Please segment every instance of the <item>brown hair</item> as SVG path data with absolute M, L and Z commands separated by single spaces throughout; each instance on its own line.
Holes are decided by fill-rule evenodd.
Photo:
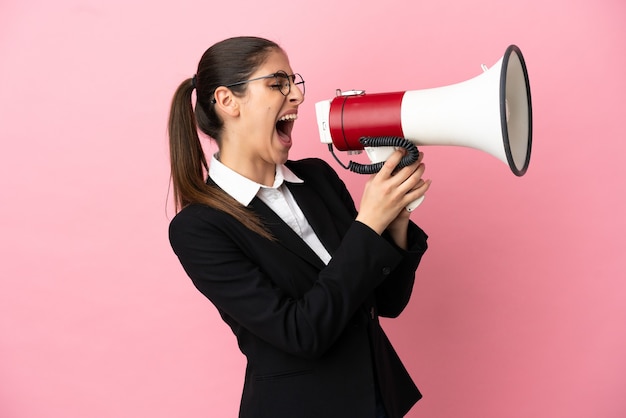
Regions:
M 255 37 L 237 37 L 224 40 L 210 47 L 203 55 L 199 63 L 195 79 L 189 78 L 180 84 L 173 97 L 168 124 L 171 173 L 176 212 L 193 203 L 203 204 L 227 213 L 254 232 L 271 239 L 271 235 L 257 216 L 218 187 L 205 183 L 208 170 L 207 160 L 201 145 L 197 129 L 214 139 L 219 147 L 223 126 L 223 122 L 217 113 L 212 102 L 216 88 L 245 80 L 251 76 L 266 59 L 270 52 L 280 48 L 275 42 Z M 243 94 L 246 88 L 246 84 L 230 87 L 234 94 Z M 195 113 L 192 105 L 192 91 L 196 88 L 196 98 Z

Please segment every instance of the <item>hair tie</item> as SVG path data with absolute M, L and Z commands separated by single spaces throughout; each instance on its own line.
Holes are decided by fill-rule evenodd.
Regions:
M 194 89 L 197 87 L 197 78 L 195 74 L 194 74 L 191 81 L 192 81 L 192 85 Z

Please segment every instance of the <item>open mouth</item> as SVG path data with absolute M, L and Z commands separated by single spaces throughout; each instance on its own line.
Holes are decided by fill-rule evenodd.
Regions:
M 291 134 L 294 124 L 294 122 L 297 118 L 297 114 L 288 114 L 281 117 L 276 124 L 276 129 L 280 137 L 285 138 L 283 139 L 291 141 Z

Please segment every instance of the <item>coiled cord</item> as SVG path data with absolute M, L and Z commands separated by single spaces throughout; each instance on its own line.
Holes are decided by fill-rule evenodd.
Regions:
M 398 164 L 396 170 L 412 164 L 419 159 L 419 150 L 413 143 L 402 137 L 390 136 L 383 136 L 381 137 L 363 137 L 359 140 L 364 147 L 394 147 L 406 149 L 407 153 Z M 342 163 L 333 152 L 332 144 L 329 144 L 329 149 L 335 159 L 342 167 L 358 174 L 374 174 L 380 171 L 385 162 L 381 162 L 370 164 L 362 164 L 350 161 L 347 167 Z

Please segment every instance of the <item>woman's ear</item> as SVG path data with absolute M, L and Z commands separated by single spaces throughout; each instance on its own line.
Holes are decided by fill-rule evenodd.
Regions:
M 219 109 L 226 114 L 230 116 L 238 116 L 239 112 L 239 103 L 237 99 L 233 94 L 232 91 L 225 87 L 221 86 L 215 90 L 214 94 L 215 106 Z

